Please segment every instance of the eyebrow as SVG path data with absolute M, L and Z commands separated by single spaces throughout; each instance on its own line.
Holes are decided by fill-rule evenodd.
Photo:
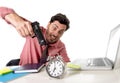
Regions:
M 54 24 L 57 28 L 58 28 L 58 25 Z
M 58 29 L 58 25 L 56 24 L 52 24 L 55 25 Z M 63 29 L 62 29 L 63 31 L 65 30 Z

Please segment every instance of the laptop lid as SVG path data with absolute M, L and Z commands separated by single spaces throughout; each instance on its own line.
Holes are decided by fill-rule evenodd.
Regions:
M 106 58 L 108 58 L 111 62 L 112 60 L 113 65 L 114 63 L 113 67 L 117 67 L 115 68 L 120 67 L 120 65 L 117 63 L 120 63 L 120 48 L 119 50 L 120 45 L 119 47 L 120 41 L 120 23 L 119 25 L 111 30 L 109 39 L 106 53 Z

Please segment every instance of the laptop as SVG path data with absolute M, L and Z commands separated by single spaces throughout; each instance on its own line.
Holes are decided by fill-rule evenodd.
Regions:
M 26 72 L 36 73 L 40 71 L 45 65 L 46 64 L 39 63 L 36 63 L 32 64 L 28 64 L 21 66 L 17 67 L 19 68 L 14 69 L 14 73 L 28 73 Z
M 110 70 L 118 68 L 120 68 L 120 23 L 119 25 L 110 31 L 110 34 L 108 43 L 105 57 L 95 58 L 80 59 L 76 59 L 70 63 L 72 63 L 80 66 L 80 70 Z

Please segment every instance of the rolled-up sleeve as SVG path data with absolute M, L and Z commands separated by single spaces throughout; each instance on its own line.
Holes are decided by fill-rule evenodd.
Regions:
M 6 20 L 5 20 L 5 16 L 11 13 L 15 13 L 15 11 L 13 9 L 5 7 L 0 7 L 0 17 L 6 21 L 6 22 L 10 23 Z

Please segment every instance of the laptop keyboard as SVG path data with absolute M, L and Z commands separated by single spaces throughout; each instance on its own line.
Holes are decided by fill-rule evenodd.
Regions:
M 88 65 L 91 66 L 105 66 L 105 64 L 103 60 L 104 59 L 98 58 L 94 59 L 92 59 L 88 60 Z

